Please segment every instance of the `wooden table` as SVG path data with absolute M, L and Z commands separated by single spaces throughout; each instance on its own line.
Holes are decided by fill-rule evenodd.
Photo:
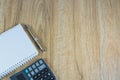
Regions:
M 21 70 L 32 63 L 33 62 L 38 59 L 41 58 L 45 59 L 48 64 L 56 75 L 56 77 L 60 80 L 120 80 L 120 0 L 0 0 L 0 32 L 2 32 L 6 30 L 19 23 L 25 24 L 29 24 L 33 27 L 32 28 L 36 34 L 39 38 L 42 44 L 48 50 L 43 55 L 41 51 L 38 56 L 31 61 L 27 63 L 4 78 L 1 80 L 9 80 L 9 77 L 13 74 Z M 6 58 L 8 57 L 10 56 L 6 56 Z

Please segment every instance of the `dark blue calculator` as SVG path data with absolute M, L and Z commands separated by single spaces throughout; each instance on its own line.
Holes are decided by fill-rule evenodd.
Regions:
M 53 73 L 43 59 L 40 59 L 38 60 L 32 64 L 21 71 L 15 74 L 10 77 L 11 80 L 56 80 L 56 79 Z

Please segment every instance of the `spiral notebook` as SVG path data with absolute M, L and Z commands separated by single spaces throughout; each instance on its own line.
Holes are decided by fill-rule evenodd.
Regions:
M 36 48 L 27 34 L 23 28 L 21 24 L 19 24 L 10 29 L 0 35 L 0 79 L 5 76 L 9 73 L 11 72 L 25 63 L 35 57 L 38 53 L 37 49 Z

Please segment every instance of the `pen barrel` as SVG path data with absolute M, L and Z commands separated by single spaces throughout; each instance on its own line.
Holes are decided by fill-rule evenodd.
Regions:
M 31 29 L 30 30 L 30 26 L 27 24 L 26 26 L 28 31 L 34 40 L 37 46 L 40 48 L 42 52 L 46 51 L 44 47 L 43 49 L 43 47 L 39 42 L 38 38 L 35 36 L 34 35 Z
M 37 45 L 38 43 L 38 46 L 41 50 L 42 52 L 46 51 L 43 47 L 39 42 L 37 37 L 35 37 L 34 40 L 36 43 Z

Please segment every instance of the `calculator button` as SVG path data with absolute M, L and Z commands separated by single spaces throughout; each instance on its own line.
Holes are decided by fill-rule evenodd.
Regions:
M 44 74 L 46 72 L 42 71 L 41 70 L 41 74 Z
M 38 63 L 43 64 L 43 61 L 41 60 L 38 61 L 40 62 Z
M 37 62 L 35 63 L 37 67 L 38 66 L 41 65 Z
M 46 74 L 49 76 L 52 74 L 48 73 Z
M 45 80 L 42 78 L 38 79 L 41 80 Z
M 43 65 L 39 66 L 38 69 L 41 70 L 45 68 L 46 67 L 44 63 Z
M 29 67 L 28 70 L 31 71 L 32 71 L 32 67 Z
M 54 77 L 51 77 L 50 80 L 54 80 Z
M 30 73 L 29 75 L 28 73 L 28 77 L 31 77 Z
M 28 73 L 29 72 L 28 69 L 25 69 L 25 73 Z
M 36 74 L 33 78 L 34 80 L 38 79 L 37 78 Z
M 30 80 L 33 80 L 33 78 L 30 78 Z
M 37 73 L 39 72 L 38 69 L 33 70 Z
M 41 75 L 42 74 L 38 73 L 37 76 L 40 77 Z
M 45 80 L 47 77 L 47 75 L 44 75 Z
M 32 67 L 33 69 L 37 67 L 33 64 Z
M 32 73 L 30 74 L 35 75 L 35 72 L 33 71 L 30 72 Z
M 41 72 L 42 69 L 40 65 L 38 68 Z

